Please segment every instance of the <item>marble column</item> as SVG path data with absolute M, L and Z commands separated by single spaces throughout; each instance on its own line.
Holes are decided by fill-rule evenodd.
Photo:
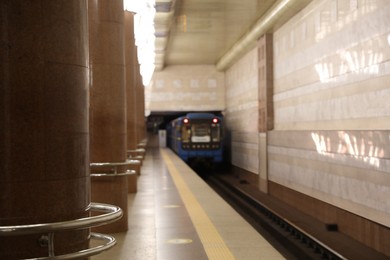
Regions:
M 136 127 L 137 125 L 136 118 L 136 89 L 135 64 L 137 59 L 136 54 L 135 48 L 134 25 L 134 13 L 127 11 L 124 12 L 125 18 L 125 55 L 126 77 L 127 110 L 127 150 L 129 155 L 129 151 L 137 149 Z M 129 175 L 128 180 L 128 192 L 133 193 L 137 191 L 137 176 L 140 175 L 141 167 L 141 160 L 134 158 L 129 158 L 129 162 L 131 162 L 131 165 L 129 165 L 129 169 L 134 170 L 136 174 Z
M 89 75 L 88 64 L 88 45 L 87 4 L 86 0 L 1 0 L 0 5 L 0 166 L 0 226 L 46 223 L 71 220 L 88 216 L 88 207 L 90 202 L 88 104 L 89 98 L 88 79 Z M 47 247 L 41 246 L 38 241 L 42 234 L 10 237 L 0 237 L 0 259 L 19 259 L 48 256 Z M 55 232 L 54 243 L 56 256 L 79 251 L 88 247 L 89 230 L 79 231 Z
M 145 108 L 145 88 L 142 82 L 142 78 L 141 78 L 139 86 L 139 94 L 140 96 L 138 100 L 139 100 L 140 104 L 139 115 L 140 129 L 139 140 L 138 145 L 140 145 L 142 141 L 144 141 L 146 137 L 146 127 Z
M 90 124 L 91 163 L 114 162 L 126 162 L 126 102 L 124 56 L 124 21 L 123 0 L 89 0 L 88 7 L 90 59 L 91 87 Z M 127 217 L 127 176 L 118 176 L 116 177 L 92 177 L 91 196 L 93 201 L 113 204 L 122 208 L 124 215 L 120 220 L 108 225 L 94 229 L 99 232 L 119 232 L 127 230 L 128 226 Z M 104 169 L 91 169 L 91 172 L 111 172 L 111 167 Z M 126 166 L 118 169 L 119 173 L 127 171 Z
M 137 117 L 137 108 L 136 103 L 137 98 L 136 93 L 137 79 L 136 72 L 137 56 L 135 44 L 134 31 L 134 14 L 125 10 L 125 41 L 126 73 L 126 78 L 127 100 L 127 146 L 128 150 L 133 150 L 137 148 Z
M 140 74 L 140 65 L 136 57 L 137 55 L 137 47 L 134 47 L 135 59 L 133 64 L 134 66 L 134 83 L 133 81 L 134 87 L 133 86 L 134 96 L 133 98 L 134 102 L 134 117 L 133 119 L 135 123 L 134 136 L 134 140 L 131 141 L 131 147 L 133 148 L 128 150 L 128 154 L 131 159 L 136 159 L 141 161 L 141 167 L 145 154 L 145 143 L 142 141 L 145 141 L 146 135 L 144 132 L 146 128 L 145 125 L 145 119 L 144 112 L 145 108 L 144 103 L 145 103 L 144 98 L 144 88 L 142 82 L 142 78 Z
M 140 64 L 136 63 L 136 93 L 137 97 L 136 99 L 137 119 L 137 145 L 141 143 L 145 138 L 146 136 L 145 129 L 145 107 L 144 92 L 144 88 L 142 80 L 142 77 L 140 73 Z
M 268 154 L 267 150 L 268 144 L 268 131 L 273 130 L 274 126 L 273 96 L 273 41 L 272 34 L 266 34 L 258 39 L 258 87 L 259 99 L 258 103 L 259 109 L 259 124 L 258 122 L 259 137 L 259 190 L 265 193 L 268 193 Z

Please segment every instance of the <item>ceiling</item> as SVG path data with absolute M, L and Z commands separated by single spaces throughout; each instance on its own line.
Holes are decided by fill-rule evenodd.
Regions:
M 312 0 L 156 0 L 156 14 L 154 20 L 154 24 L 156 40 L 155 45 L 155 59 L 156 71 L 163 70 L 165 66 L 176 65 L 215 64 L 219 70 L 224 70 L 230 66 L 232 62 L 255 44 L 257 38 L 266 32 L 272 32 L 297 13 Z

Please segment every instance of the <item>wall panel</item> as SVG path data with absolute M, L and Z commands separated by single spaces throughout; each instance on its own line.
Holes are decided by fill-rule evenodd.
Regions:
M 225 106 L 224 95 L 224 73 L 216 71 L 215 67 L 211 65 L 189 65 L 187 66 L 168 66 L 163 71 L 155 72 L 151 82 L 145 89 L 145 107 L 146 111 L 203 111 L 224 110 Z
M 227 131 L 231 132 L 232 141 L 231 153 L 233 165 L 237 166 L 254 173 L 258 174 L 258 113 L 258 87 L 257 48 L 254 48 L 243 57 L 225 73 L 226 98 L 226 125 Z
M 356 5 L 347 5 L 341 1 L 315 1 L 274 34 L 275 76 L 274 83 L 275 129 L 280 130 L 346 129 L 350 130 L 359 129 L 390 129 L 390 105 L 387 101 L 390 97 L 390 89 L 387 85 L 390 73 L 390 51 L 388 38 L 390 17 L 390 2 L 378 1 L 362 2 Z
M 338 224 L 341 231 L 376 249 L 389 255 L 389 241 L 384 239 L 390 227 L 390 203 L 388 199 L 390 194 L 390 105 L 388 101 L 390 97 L 390 39 L 390 2 L 383 0 L 363 1 L 320 0 L 312 2 L 303 10 L 274 33 L 274 131 L 269 132 L 267 153 L 269 166 L 270 194 L 279 198 L 324 221 L 333 221 Z

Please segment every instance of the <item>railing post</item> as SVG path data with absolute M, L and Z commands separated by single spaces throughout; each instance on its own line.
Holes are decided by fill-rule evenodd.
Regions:
M 48 253 L 49 257 L 53 257 L 55 256 L 54 251 L 54 234 L 53 232 L 49 232 L 48 235 Z

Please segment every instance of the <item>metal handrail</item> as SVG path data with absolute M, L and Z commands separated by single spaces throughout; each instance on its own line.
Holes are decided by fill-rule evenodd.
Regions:
M 127 157 L 128 155 L 128 160 L 134 160 L 132 159 L 139 160 L 141 162 L 144 158 L 144 156 L 140 155 L 132 155 L 131 152 L 128 151 Z
M 133 149 L 127 150 L 128 154 L 130 152 L 146 152 L 146 149 L 142 148 L 136 148 L 138 149 Z
M 130 164 L 134 165 L 135 164 L 140 164 L 141 162 L 141 161 L 136 159 L 130 158 L 127 160 Z
M 91 202 L 89 208 L 90 211 L 106 212 L 104 214 L 71 220 L 51 223 L 19 225 L 0 226 L 0 236 L 12 236 L 44 233 L 48 233 L 47 237 L 42 236 L 41 238 L 46 240 L 48 248 L 48 257 L 34 258 L 32 259 L 71 259 L 80 257 L 84 257 L 97 254 L 110 248 L 116 244 L 115 238 L 111 236 L 95 233 L 90 234 L 92 239 L 98 239 L 108 241 L 105 245 L 98 246 L 90 249 L 87 249 L 65 255 L 55 256 L 54 251 L 54 232 L 65 230 L 72 230 L 82 229 L 99 226 L 111 223 L 119 219 L 123 216 L 123 212 L 121 208 L 116 206 L 100 203 L 95 203 Z
M 116 244 L 116 241 L 114 237 L 108 235 L 92 232 L 90 234 L 91 239 L 103 240 L 107 242 L 103 245 L 99 245 L 95 247 L 83 250 L 78 251 L 78 252 L 55 256 L 44 257 L 25 259 L 26 260 L 38 260 L 59 259 L 74 259 L 83 257 L 87 257 L 91 256 L 96 255 L 111 248 L 112 247 Z
M 136 171 L 134 170 L 127 170 L 126 172 L 120 173 L 91 173 L 90 176 L 93 177 L 110 177 L 125 176 L 129 175 L 136 174 Z
M 117 167 L 120 166 L 128 166 L 133 164 L 135 163 L 129 160 L 127 160 L 123 162 L 106 162 L 94 163 L 90 163 L 90 167 L 106 167 L 113 166 L 112 172 L 106 173 L 91 173 L 90 176 L 93 177 L 107 177 L 124 176 L 134 174 L 136 174 L 137 173 L 133 170 L 126 170 L 126 172 L 117 173 Z
M 118 166 L 125 166 L 131 164 L 127 161 L 122 161 L 124 162 L 106 162 L 94 163 L 90 163 L 90 166 L 93 167 L 100 167 L 115 166 L 115 167 Z
M 0 236 L 24 235 L 40 233 L 51 232 L 62 230 L 77 229 L 81 229 L 89 227 L 93 227 L 108 224 L 113 222 L 122 217 L 123 213 L 121 208 L 112 205 L 100 203 L 95 203 L 91 202 L 89 208 L 91 211 L 108 212 L 105 214 L 99 215 L 82 218 L 74 220 L 58 222 L 51 223 L 37 224 L 20 225 L 10 226 L 0 226 Z

